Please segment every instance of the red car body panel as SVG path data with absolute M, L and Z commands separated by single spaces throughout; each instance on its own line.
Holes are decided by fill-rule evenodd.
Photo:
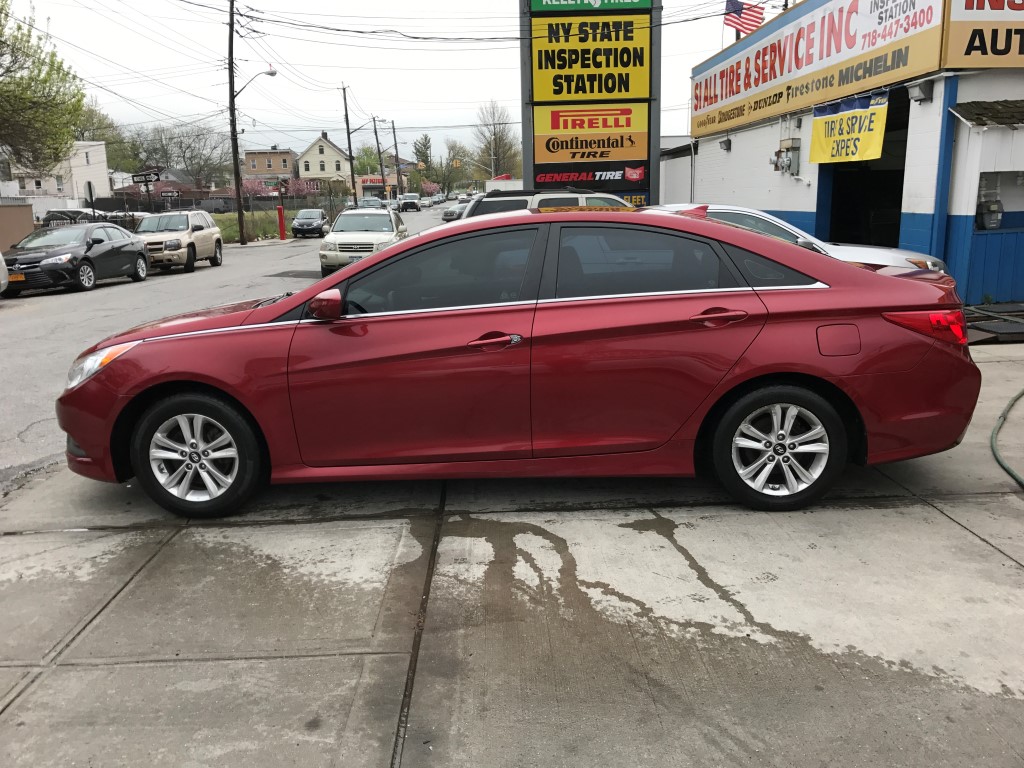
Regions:
M 965 349 L 885 321 L 881 312 L 960 307 L 952 280 L 936 273 L 864 269 L 728 225 L 681 215 L 622 212 L 509 213 L 470 219 L 422 233 L 349 266 L 291 296 L 264 307 L 245 302 L 152 323 L 110 338 L 88 351 L 126 341 L 145 340 L 79 386 L 62 394 L 57 403 L 58 422 L 86 456 L 68 453 L 69 466 L 79 474 L 110 481 L 121 479 L 111 445 L 116 419 L 133 400 L 157 388 L 196 384 L 224 391 L 250 413 L 267 443 L 273 482 L 396 478 L 624 475 L 691 475 L 694 468 L 693 450 L 702 424 L 715 404 L 737 387 L 765 376 L 806 375 L 834 385 L 852 401 L 864 423 L 869 464 L 924 455 L 955 446 L 968 425 L 980 390 L 980 373 Z M 405 251 L 446 237 L 499 226 L 580 221 L 656 226 L 724 242 L 768 256 L 821 281 L 817 287 L 525 302 L 494 307 L 324 321 L 278 321 L 324 290 Z M 742 310 L 747 317 L 720 327 L 707 327 L 690 318 L 713 308 Z M 522 343 L 479 348 L 465 345 L 489 334 L 520 334 Z

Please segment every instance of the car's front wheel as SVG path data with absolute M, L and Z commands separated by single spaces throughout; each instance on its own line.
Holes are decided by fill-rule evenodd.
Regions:
M 143 254 L 137 254 L 133 271 L 130 276 L 132 281 L 139 282 L 144 281 L 148 274 L 148 258 Z
M 151 406 L 140 419 L 131 439 L 130 452 L 133 470 L 142 487 L 153 500 L 164 508 L 182 516 L 200 518 L 219 517 L 236 513 L 257 487 L 262 472 L 262 456 L 256 431 L 247 418 L 233 405 L 216 397 L 199 392 L 172 396 Z
M 88 291 L 94 289 L 96 282 L 96 276 L 94 268 L 90 261 L 82 261 L 76 268 L 74 274 L 74 283 L 76 288 L 81 291 Z
M 763 388 L 743 396 L 729 407 L 719 421 L 713 437 L 712 458 L 716 474 L 727 491 L 740 502 L 755 509 L 782 511 L 801 508 L 821 498 L 835 482 L 845 466 L 847 454 L 847 434 L 842 420 L 833 406 L 817 393 L 795 386 L 777 385 Z

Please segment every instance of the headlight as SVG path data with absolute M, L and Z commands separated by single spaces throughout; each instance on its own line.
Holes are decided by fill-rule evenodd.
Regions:
M 328 251 L 338 251 L 338 244 L 333 241 L 325 241 L 322 245 L 321 250 Z
M 59 264 L 66 263 L 71 260 L 73 254 L 64 254 L 48 258 L 41 261 L 40 264 Z
M 179 250 L 181 247 L 181 239 L 172 239 L 164 242 L 164 250 L 167 251 Z
M 91 353 L 76 360 L 69 370 L 66 389 L 70 389 L 85 381 L 111 362 L 130 350 L 140 342 L 136 341 L 112 346 Z
M 396 243 L 398 241 L 393 238 L 388 240 L 381 242 L 375 244 L 375 251 L 379 251 L 384 249 Z

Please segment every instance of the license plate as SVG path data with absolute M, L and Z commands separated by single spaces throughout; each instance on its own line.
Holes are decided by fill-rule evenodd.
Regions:
M 9 276 L 9 281 L 14 282 L 25 281 L 25 275 L 21 273 L 11 273 Z

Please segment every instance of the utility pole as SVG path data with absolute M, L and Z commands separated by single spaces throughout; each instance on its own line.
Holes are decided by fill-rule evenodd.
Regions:
M 233 48 L 235 8 L 235 0 L 229 0 L 229 29 L 228 52 L 229 88 L 229 114 L 233 172 L 235 188 L 235 200 L 237 211 L 237 218 L 239 233 L 239 243 L 243 245 L 247 244 L 245 233 L 244 211 L 242 205 L 242 197 L 238 140 L 235 105 L 235 96 Z
M 395 158 L 398 194 L 400 197 L 403 193 L 402 178 L 402 173 L 401 166 L 399 161 L 398 146 L 397 138 L 394 121 L 392 119 L 391 123 L 395 152 Z
M 347 86 L 342 87 L 346 129 L 350 172 L 352 188 L 352 194 L 353 202 L 357 202 L 355 193 L 356 189 L 356 180 L 351 139 L 351 135 L 347 102 Z
M 379 169 L 382 182 L 382 186 L 386 186 L 387 179 L 385 174 L 377 127 L 377 120 L 376 116 L 373 116 L 373 122 L 375 141 L 379 164 Z

